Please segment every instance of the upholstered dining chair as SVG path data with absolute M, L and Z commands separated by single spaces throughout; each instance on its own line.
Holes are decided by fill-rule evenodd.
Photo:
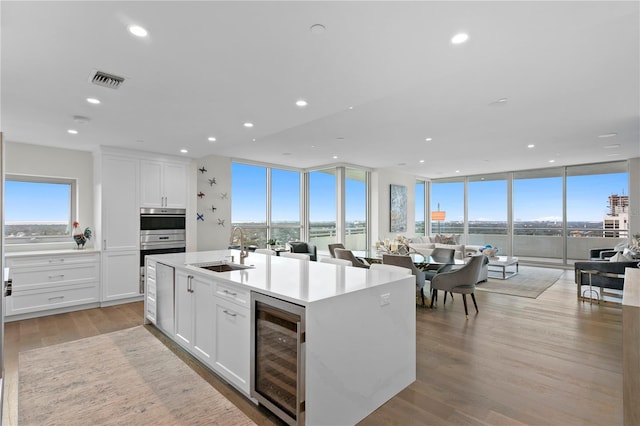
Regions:
M 309 255 L 304 253 L 280 252 L 280 257 L 293 258 L 297 259 L 302 260 L 310 261 L 311 259 Z
M 331 258 L 335 258 L 335 252 L 334 252 L 336 248 L 345 249 L 345 248 L 344 244 L 340 243 L 331 243 L 333 244 L 328 244 L 328 248 L 331 256 Z
M 275 255 L 277 254 L 275 250 L 267 249 L 261 249 L 259 248 L 254 251 L 256 253 L 271 255 Z
M 481 254 L 470 257 L 469 262 L 459 269 L 447 272 L 443 272 L 435 275 L 431 282 L 432 295 L 431 304 L 432 308 L 435 300 L 437 300 L 437 291 L 441 290 L 445 291 L 445 300 L 443 304 L 446 303 L 446 292 L 458 293 L 462 294 L 466 317 L 468 318 L 468 312 L 466 295 L 470 294 L 477 313 L 478 309 L 474 293 L 475 288 L 484 260 L 485 256 Z
M 391 265 L 401 267 L 409 269 L 414 276 L 416 276 L 416 288 L 420 290 L 422 305 L 425 306 L 425 297 L 424 292 L 425 280 L 425 276 L 424 272 L 419 269 L 414 265 L 413 260 L 410 256 L 406 255 L 401 255 L 383 254 L 383 264 L 387 265 Z
M 340 259 L 325 257 L 320 257 L 319 260 L 320 263 L 328 263 L 345 266 L 352 266 L 352 262 L 349 260 L 344 259 Z
M 355 257 L 351 250 L 345 249 L 335 248 L 334 252 L 337 259 L 342 259 L 350 261 L 354 267 L 367 268 L 367 270 L 370 266 L 369 264 Z
M 425 275 L 425 280 L 430 282 L 438 273 L 450 271 L 454 263 L 455 253 L 455 249 L 438 248 L 434 248 L 430 255 L 432 259 L 438 262 L 438 264 L 433 264 L 428 267 L 426 271 L 424 271 Z M 446 304 L 446 291 L 444 301 Z M 451 292 L 451 298 L 453 301 L 453 295 Z

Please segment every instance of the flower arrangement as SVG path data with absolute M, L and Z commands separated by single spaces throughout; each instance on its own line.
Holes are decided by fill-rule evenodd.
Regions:
M 85 230 L 81 230 L 80 226 L 78 221 L 73 221 L 73 238 L 77 245 L 77 249 L 84 248 L 85 242 L 91 239 L 92 235 L 92 231 L 89 226 L 83 229 Z

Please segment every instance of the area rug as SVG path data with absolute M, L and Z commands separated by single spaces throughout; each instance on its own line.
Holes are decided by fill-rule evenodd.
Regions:
M 19 426 L 33 425 L 255 425 L 248 417 L 183 362 L 143 327 L 139 326 L 128 329 L 57 345 L 19 353 Z
M 490 277 L 487 282 L 481 283 L 476 286 L 477 290 L 530 298 L 536 298 L 557 281 L 564 272 L 557 269 L 543 268 L 520 266 L 518 274 L 506 280 L 495 279 Z M 511 269 L 515 268 L 512 265 Z

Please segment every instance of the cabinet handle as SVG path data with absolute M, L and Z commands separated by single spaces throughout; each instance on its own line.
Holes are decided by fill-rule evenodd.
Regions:
M 57 299 L 64 299 L 64 296 L 56 296 L 54 297 L 49 297 L 48 300 L 51 301 Z
M 194 291 L 192 288 L 192 279 L 195 278 L 191 275 L 188 275 L 187 278 L 187 291 L 191 293 L 195 292 Z
M 232 292 L 225 289 L 225 290 L 222 291 L 226 294 L 234 297 L 238 295 L 237 294 L 236 292 Z
M 64 262 L 64 258 L 59 258 L 61 259 L 49 259 L 49 263 L 62 263 Z
M 237 315 L 238 314 L 225 310 L 223 310 L 223 313 L 232 317 L 236 317 Z
M 105 240 L 107 239 L 103 240 L 103 250 L 105 250 L 106 252 L 107 248 L 107 240 Z
M 49 274 L 48 279 L 60 278 L 60 279 L 64 278 L 64 274 L 61 274 L 57 275 L 50 275 Z

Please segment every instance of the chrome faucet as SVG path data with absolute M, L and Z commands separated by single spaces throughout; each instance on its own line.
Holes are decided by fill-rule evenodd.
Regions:
M 233 245 L 234 238 L 236 231 L 240 231 L 240 264 L 244 264 L 244 259 L 249 255 L 247 250 L 245 250 L 244 245 L 244 232 L 242 228 L 238 226 L 234 227 L 233 227 L 230 238 L 230 244 Z

